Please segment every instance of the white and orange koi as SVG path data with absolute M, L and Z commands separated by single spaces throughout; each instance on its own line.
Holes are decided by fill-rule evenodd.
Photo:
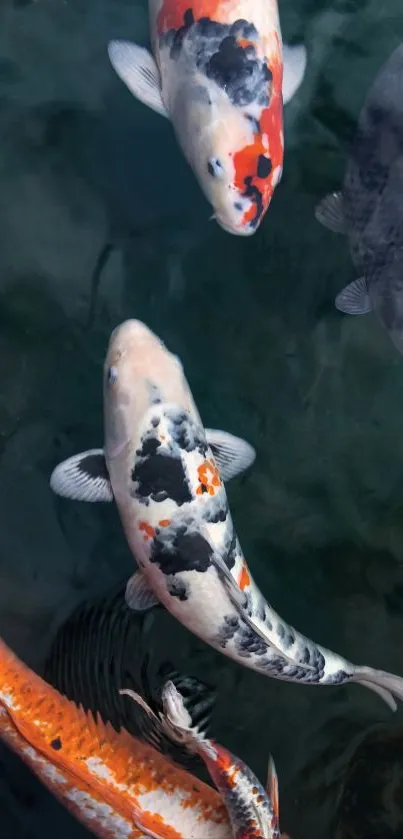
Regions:
M 150 745 L 122 731 L 118 733 L 109 725 L 96 720 L 59 693 L 20 661 L 0 639 L 0 737 L 31 769 L 34 773 L 71 813 L 100 839 L 142 839 L 151 835 L 136 825 L 136 820 L 149 820 L 159 826 L 160 839 L 231 839 L 232 832 L 225 807 L 216 791 L 170 761 Z
M 108 48 L 110 60 L 118 75 L 137 98 L 160 114 L 170 119 L 182 150 L 214 212 L 214 216 L 222 228 L 232 234 L 249 235 L 254 233 L 266 213 L 275 189 L 282 176 L 284 144 L 283 127 L 283 103 L 290 100 L 302 81 L 306 64 L 305 47 L 283 47 L 276 0 L 149 0 L 149 16 L 152 52 L 126 41 L 112 41 Z
M 204 428 L 180 362 L 146 326 L 138 321 L 127 321 L 112 332 L 104 367 L 104 449 L 91 450 L 70 458 L 55 469 L 51 478 L 51 488 L 60 495 L 86 501 L 110 501 L 115 499 L 127 540 L 139 567 L 127 585 L 126 600 L 132 608 L 141 611 L 160 603 L 187 628 L 214 648 L 245 666 L 268 676 L 300 684 L 331 686 L 357 682 L 375 691 L 395 710 L 395 697 L 403 700 L 403 678 L 380 670 L 355 665 L 304 636 L 283 620 L 265 599 L 253 579 L 235 532 L 223 482 L 252 461 L 245 442 Z

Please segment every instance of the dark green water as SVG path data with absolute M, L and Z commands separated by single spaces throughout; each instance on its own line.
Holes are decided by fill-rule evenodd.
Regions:
M 207 219 L 210 212 L 176 146 L 170 125 L 134 100 L 112 72 L 105 49 L 109 38 L 124 37 L 147 42 L 147 6 L 124 0 L 3 0 L 0 10 L 0 507 L 0 634 L 26 662 L 39 671 L 58 628 L 76 605 L 128 578 L 133 565 L 114 510 L 60 502 L 51 494 L 47 478 L 56 463 L 74 452 L 102 443 L 101 366 L 110 330 L 127 316 L 143 319 L 181 358 L 205 424 L 245 436 L 257 449 L 257 462 L 248 475 L 229 484 L 230 507 L 244 551 L 258 584 L 279 613 L 304 633 L 356 662 L 403 674 L 403 361 L 373 315 L 349 320 L 334 310 L 333 296 L 355 276 L 346 242 L 322 229 L 314 219 L 314 205 L 326 192 L 339 186 L 348 146 L 363 99 L 378 69 L 403 38 L 401 0 L 321 0 L 283 0 L 280 10 L 285 40 L 304 38 L 310 62 L 303 87 L 285 111 L 286 154 L 284 178 L 260 231 L 251 239 L 232 238 Z M 220 687 L 213 733 L 265 779 L 268 752 L 273 753 L 280 778 L 281 827 L 295 839 L 331 837 L 337 783 L 344 772 L 356 736 L 380 722 L 402 724 L 401 710 L 393 718 L 378 698 L 362 688 L 313 688 L 285 684 L 250 673 L 199 643 L 168 616 L 158 612 L 153 632 L 162 649 L 184 670 L 206 678 Z M 83 838 L 90 835 L 65 812 L 13 755 L 0 747 L 0 835 L 18 839 Z M 87 325 L 92 277 L 102 250 L 113 244 L 101 274 L 94 319 Z

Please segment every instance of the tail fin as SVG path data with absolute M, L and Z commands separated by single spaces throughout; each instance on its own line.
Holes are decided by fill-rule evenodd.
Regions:
M 182 696 L 172 681 L 168 681 L 162 690 L 162 711 L 157 714 L 151 709 L 140 695 L 129 689 L 123 689 L 119 691 L 121 695 L 127 695 L 139 705 L 145 712 L 150 722 L 150 734 L 156 741 L 166 736 L 175 743 L 185 746 L 191 753 L 196 751 L 195 745 L 199 739 L 203 738 L 203 733 L 199 731 L 197 727 L 193 726 L 192 718 L 186 707 Z
M 373 669 L 368 667 L 356 667 L 354 673 L 353 679 L 358 683 L 372 690 L 382 698 L 393 711 L 398 707 L 395 698 L 403 701 L 403 678 L 387 672 Z

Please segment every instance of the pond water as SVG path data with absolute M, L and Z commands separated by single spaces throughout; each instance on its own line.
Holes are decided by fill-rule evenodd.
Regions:
M 2 373 L 0 395 L 0 631 L 7 644 L 40 673 L 57 631 L 76 606 L 108 592 L 126 580 L 134 567 L 114 508 L 65 503 L 50 493 L 49 476 L 57 462 L 79 450 L 102 445 L 102 363 L 111 329 L 129 316 L 144 320 L 180 357 L 206 427 L 222 428 L 247 439 L 258 451 L 254 467 L 227 487 L 239 539 L 257 583 L 278 612 L 303 633 L 355 662 L 403 674 L 403 361 L 374 315 L 349 319 L 334 309 L 334 296 L 355 276 L 347 242 L 319 226 L 313 213 L 319 198 L 340 186 L 349 145 L 366 92 L 379 69 L 403 38 L 401 0 L 286 0 L 279 4 L 284 40 L 305 42 L 309 66 L 302 86 L 285 111 L 285 165 L 283 179 L 260 230 L 251 238 L 231 237 L 209 220 L 210 210 L 176 144 L 170 124 L 133 99 L 111 69 L 106 50 L 108 39 L 124 37 L 146 44 L 148 30 L 147 3 L 124 0 L 3 0 L 0 10 L 0 357 Z M 213 734 L 265 779 L 269 752 L 275 757 L 280 786 L 281 826 L 294 839 L 321 839 L 332 835 L 338 786 L 357 738 L 377 724 L 402 725 L 401 709 L 393 717 L 378 697 L 358 686 L 323 688 L 287 684 L 258 675 L 213 652 L 158 609 L 152 629 L 161 659 L 167 656 L 180 668 L 219 687 Z M 83 839 L 89 835 L 39 783 L 15 756 L 0 746 L 0 801 L 2 837 Z

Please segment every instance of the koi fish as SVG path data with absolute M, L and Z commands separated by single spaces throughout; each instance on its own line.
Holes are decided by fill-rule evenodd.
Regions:
M 265 790 L 249 767 L 225 748 L 214 741 L 205 737 L 193 726 L 191 717 L 184 704 L 182 696 L 172 681 L 167 681 L 162 694 L 163 711 L 158 718 L 138 694 L 130 690 L 120 691 L 136 701 L 150 717 L 157 728 L 162 727 L 170 731 L 173 738 L 177 737 L 191 752 L 196 752 L 202 759 L 227 808 L 233 832 L 234 839 L 279 839 L 279 811 L 278 780 L 273 760 L 270 756 L 268 778 Z M 136 826 L 156 839 L 163 839 L 163 834 L 158 831 L 158 825 L 151 824 L 136 812 L 135 817 Z
M 250 235 L 256 231 L 270 203 L 274 191 L 282 176 L 283 162 L 283 103 L 290 100 L 302 82 L 306 65 L 305 47 L 283 47 L 276 0 L 183 0 L 149 0 L 149 16 L 152 54 L 144 48 L 126 41 L 111 41 L 108 46 L 109 57 L 115 71 L 135 97 L 171 121 L 180 146 L 214 212 L 214 217 L 222 228 L 231 234 Z
M 144 839 L 152 834 L 136 826 L 137 820 L 158 824 L 159 834 L 163 839 L 231 839 L 232 833 L 226 810 L 216 791 L 160 754 L 156 749 L 123 731 L 119 733 L 76 706 L 23 664 L 0 639 L 0 737 L 31 769 L 34 773 L 71 813 L 100 839 Z
M 380 70 L 368 93 L 361 112 L 354 141 L 348 160 L 342 190 L 327 196 L 317 206 L 315 213 L 317 220 L 332 231 L 347 235 L 351 254 L 358 277 L 340 291 L 335 300 L 335 306 L 339 311 L 353 315 L 362 315 L 374 311 L 399 352 L 403 354 L 403 319 L 402 294 L 403 248 L 403 212 L 401 199 L 403 187 L 403 153 L 401 139 L 403 131 L 403 115 L 401 91 L 403 79 L 403 45 L 399 45 Z
M 220 448 L 220 432 L 215 438 L 204 428 L 179 359 L 140 321 L 128 320 L 114 330 L 111 336 L 104 366 L 104 448 L 91 450 L 74 456 L 56 467 L 50 479 L 51 488 L 59 495 L 84 501 L 115 501 L 127 540 L 139 567 L 126 586 L 126 602 L 135 610 L 144 611 L 160 603 L 189 630 L 217 650 L 241 664 L 267 676 L 300 684 L 335 685 L 357 682 L 375 691 L 395 710 L 395 696 L 403 700 L 403 678 L 364 666 L 357 666 L 305 637 L 281 619 L 259 590 L 248 567 L 233 525 L 224 484 L 245 463 L 244 444 L 233 438 Z

